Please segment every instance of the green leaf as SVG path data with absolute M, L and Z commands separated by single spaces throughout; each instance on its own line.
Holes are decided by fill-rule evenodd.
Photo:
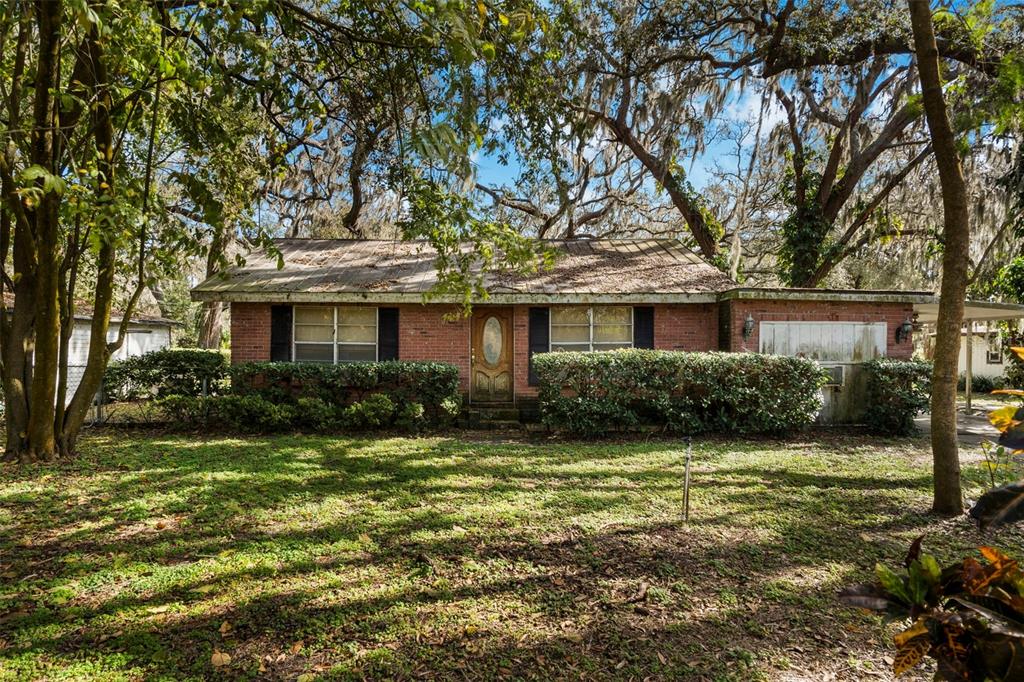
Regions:
M 876 563 L 875 572 L 878 579 L 884 589 L 891 595 L 909 603 L 913 603 L 909 596 L 904 578 L 898 575 L 887 567 L 880 563 Z

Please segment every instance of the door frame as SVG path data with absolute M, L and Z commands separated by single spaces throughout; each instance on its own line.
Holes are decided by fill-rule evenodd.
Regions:
M 475 324 L 474 318 L 479 314 L 484 314 L 488 311 L 495 310 L 507 310 L 509 314 L 509 327 L 508 331 L 510 338 L 509 346 L 510 350 L 509 365 L 511 377 L 511 391 L 510 402 L 515 403 L 516 397 L 515 334 L 515 305 L 497 305 L 492 304 L 488 305 L 473 305 L 469 322 L 469 378 L 469 400 L 470 404 L 474 403 L 473 373 L 474 357 L 474 345 L 476 340 L 474 336 Z M 489 401 L 485 400 L 478 403 L 483 405 L 490 404 L 500 404 L 500 401 Z

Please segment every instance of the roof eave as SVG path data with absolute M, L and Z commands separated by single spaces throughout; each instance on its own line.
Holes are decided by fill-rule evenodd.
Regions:
M 911 303 L 918 304 L 937 302 L 937 296 L 930 292 L 923 292 L 888 290 L 840 290 L 781 288 L 760 288 L 738 287 L 721 292 L 718 300 L 775 300 L 798 301 L 837 302 Z
M 212 301 L 239 303 L 335 304 L 341 303 L 416 304 L 428 303 L 461 304 L 465 301 L 460 296 L 446 295 L 428 296 L 418 292 L 277 292 L 251 291 L 208 291 L 193 289 L 191 293 L 192 300 L 201 302 Z M 557 294 L 496 292 L 490 294 L 488 298 L 473 298 L 473 305 L 499 304 L 556 304 L 589 303 L 593 304 L 612 303 L 628 304 L 641 303 L 715 303 L 718 299 L 717 292 L 633 293 L 592 293 L 578 292 Z

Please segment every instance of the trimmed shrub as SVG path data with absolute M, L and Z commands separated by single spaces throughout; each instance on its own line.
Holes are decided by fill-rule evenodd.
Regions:
M 155 395 L 162 397 L 173 395 L 200 395 L 205 381 L 208 393 L 215 393 L 222 389 L 228 373 L 228 360 L 225 353 L 215 350 L 167 348 L 113 362 L 106 368 L 103 385 L 105 394 L 112 400 L 132 400 Z
M 317 432 L 330 431 L 341 427 L 341 416 L 335 407 L 317 398 L 298 398 L 296 403 L 299 425 L 305 429 Z
M 978 394 L 989 393 L 996 390 L 1007 388 L 1007 377 L 1002 375 L 994 377 L 981 375 L 979 376 L 972 376 L 972 393 Z M 958 391 L 962 392 L 966 391 L 966 375 L 961 373 L 958 378 Z
M 295 430 L 300 423 L 297 405 L 276 404 L 254 395 L 241 396 L 223 395 L 203 397 L 175 395 L 157 400 L 157 407 L 166 419 L 180 426 L 192 428 L 219 426 L 239 431 L 265 433 Z
M 548 425 L 582 435 L 594 436 L 643 424 L 662 425 L 676 432 L 691 434 L 710 432 L 753 434 L 782 434 L 811 424 L 823 405 L 820 390 L 828 376 L 820 366 L 808 359 L 746 353 L 700 353 L 633 349 L 588 353 L 546 353 L 533 357 L 540 385 L 539 396 L 542 420 Z
M 159 412 L 169 421 L 188 428 L 212 426 L 241 431 L 273 432 L 299 430 L 322 432 L 341 430 L 374 430 L 394 427 L 405 430 L 417 430 L 429 425 L 440 425 L 451 421 L 461 409 L 457 368 L 443 363 L 384 362 L 337 365 L 317 365 L 297 363 L 249 363 L 231 368 L 231 394 L 202 397 L 190 396 L 171 396 L 158 401 Z
M 157 410 L 168 422 L 187 427 L 195 427 L 206 425 L 209 420 L 209 399 L 193 396 L 174 395 L 159 399 L 155 403 Z
M 238 395 L 257 395 L 272 403 L 296 404 L 299 399 L 315 399 L 346 413 L 344 417 L 345 425 L 355 428 L 373 428 L 370 422 L 379 420 L 382 425 L 390 425 L 396 411 L 401 412 L 410 402 L 421 405 L 424 421 L 435 425 L 446 423 L 456 416 L 461 406 L 458 371 L 452 364 L 433 362 L 385 361 L 325 365 L 306 363 L 244 363 L 231 368 L 232 393 Z M 377 395 L 386 396 L 391 404 L 391 413 L 385 417 L 384 402 L 377 400 L 348 413 L 348 408 Z
M 406 431 L 417 431 L 424 426 L 425 420 L 425 411 L 423 405 L 417 402 L 410 402 L 404 404 L 397 412 L 395 416 L 395 426 Z
M 884 435 L 911 435 L 917 431 L 914 418 L 928 406 L 930 397 L 932 365 L 928 362 L 885 359 L 878 359 L 864 364 L 867 375 L 867 393 L 868 407 L 865 417 L 866 422 L 871 429 Z
M 343 413 L 345 425 L 350 428 L 358 430 L 371 430 L 389 426 L 392 422 L 396 411 L 395 404 L 387 394 L 379 393 L 370 395 L 370 396 L 345 408 Z

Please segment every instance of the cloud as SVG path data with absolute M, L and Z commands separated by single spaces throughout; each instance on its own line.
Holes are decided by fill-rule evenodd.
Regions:
M 726 119 L 739 122 L 747 122 L 755 124 L 761 112 L 763 93 L 759 91 L 748 89 L 733 97 L 723 111 L 723 115 Z M 762 134 L 766 134 L 777 125 L 785 121 L 786 114 L 783 108 L 776 98 L 770 96 L 765 104 L 764 118 L 762 124 Z

